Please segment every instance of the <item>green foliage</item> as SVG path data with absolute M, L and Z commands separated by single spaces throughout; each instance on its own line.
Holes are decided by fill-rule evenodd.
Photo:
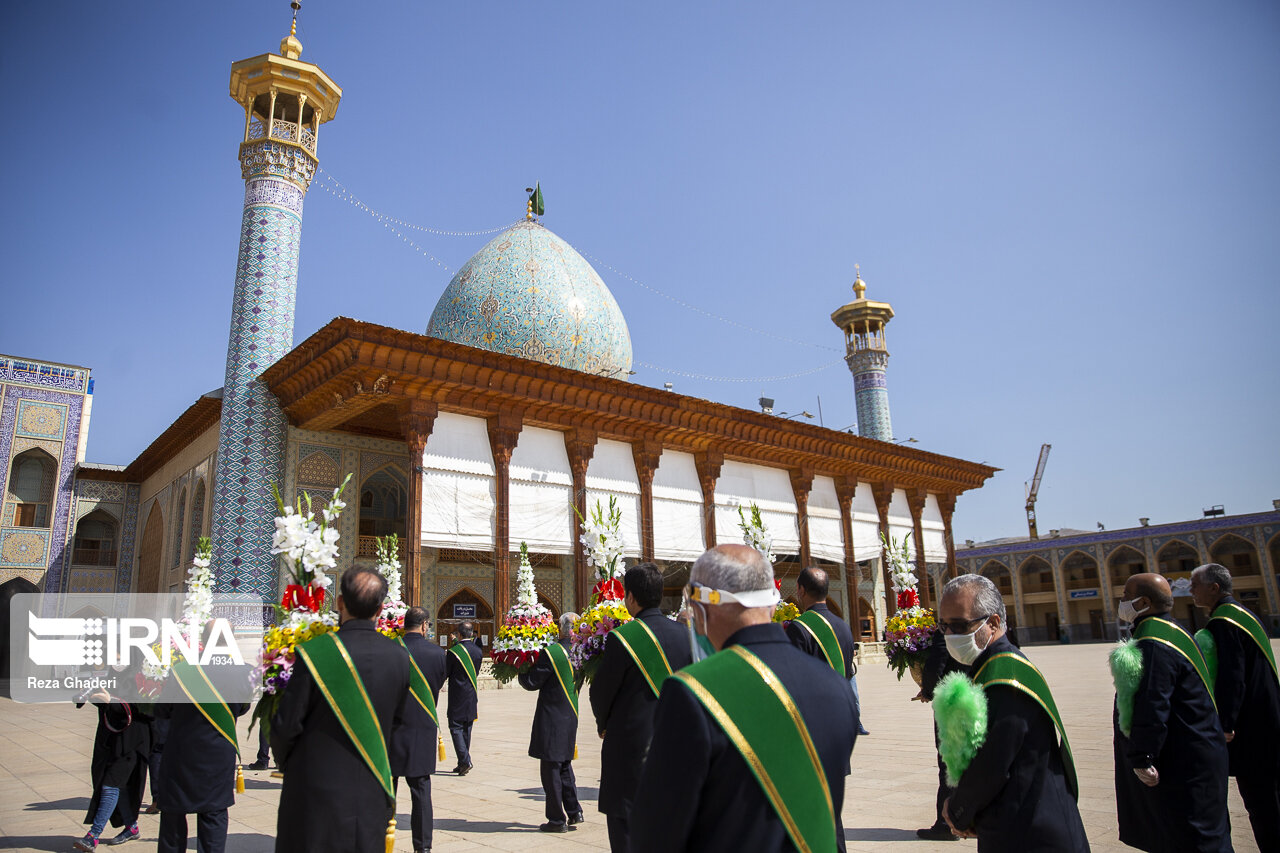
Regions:
M 1143 672 L 1143 664 L 1142 655 L 1136 641 L 1131 639 L 1116 646 L 1110 654 L 1110 666 L 1116 691 L 1116 700 L 1119 729 L 1127 737 L 1131 730 L 1134 697 Z
M 985 741 L 988 728 L 988 711 L 985 691 L 970 680 L 964 673 L 954 672 L 943 678 L 935 689 L 932 702 L 939 735 L 939 751 L 946 767 L 948 785 L 956 786 L 978 750 Z

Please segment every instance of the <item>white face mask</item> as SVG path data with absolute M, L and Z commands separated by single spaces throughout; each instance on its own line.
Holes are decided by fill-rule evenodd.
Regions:
M 979 626 L 973 633 L 956 635 L 948 634 L 944 637 L 948 651 L 953 658 L 962 664 L 967 666 L 972 664 L 985 650 L 986 646 L 979 647 L 975 635 L 982 629 L 983 625 Z
M 1117 614 L 1119 621 L 1128 624 L 1132 624 L 1138 616 L 1146 612 L 1150 609 L 1150 605 L 1140 610 L 1134 609 L 1133 600 L 1120 600 Z

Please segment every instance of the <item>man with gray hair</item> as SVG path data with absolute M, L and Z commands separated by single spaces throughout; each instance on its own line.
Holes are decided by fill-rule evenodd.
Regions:
M 1077 805 L 1078 784 L 1064 728 L 1049 688 L 1040 672 L 1006 637 L 1006 609 L 998 588 L 985 576 L 966 574 L 948 581 L 943 591 L 937 619 L 950 655 L 973 672 L 972 682 L 962 671 L 945 677 L 935 690 L 933 704 L 949 779 L 956 791 L 943 803 L 943 816 L 956 835 L 977 838 L 980 851 L 1002 851 L 1089 851 L 1089 846 Z M 960 744 L 985 727 L 985 738 L 965 763 Z
M 795 648 L 772 618 L 779 599 L 771 567 L 759 551 L 744 545 L 721 545 L 702 554 L 692 567 L 685 596 L 691 611 L 691 649 L 696 659 L 701 653 L 693 632 L 706 636 L 717 653 L 676 672 L 663 683 L 654 718 L 654 734 L 630 814 L 632 853 L 774 851 L 846 849 L 840 815 L 843 804 L 846 766 L 857 736 L 858 716 L 847 681 L 828 664 Z
M 569 612 L 559 618 L 559 640 L 543 649 L 530 669 L 518 676 L 520 685 L 527 690 L 538 691 L 528 754 L 540 760 L 540 774 L 545 796 L 545 811 L 547 822 L 539 826 L 540 831 L 560 833 L 583 821 L 584 815 L 577 793 L 572 761 L 575 756 L 578 721 L 578 691 L 567 649 L 578 614 Z
M 1191 576 L 1191 593 L 1196 605 L 1211 613 L 1209 624 L 1195 635 L 1211 673 L 1216 670 L 1214 693 L 1219 717 L 1227 742 L 1230 775 L 1235 778 L 1260 850 L 1280 850 L 1280 684 L 1269 636 L 1253 613 L 1235 601 L 1231 573 L 1221 564 L 1211 563 L 1194 569 Z

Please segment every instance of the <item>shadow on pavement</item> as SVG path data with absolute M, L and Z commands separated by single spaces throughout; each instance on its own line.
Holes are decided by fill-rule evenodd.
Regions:
M 25 811 L 48 811 L 63 810 L 85 812 L 89 808 L 90 797 L 69 797 L 60 800 L 29 803 L 25 806 Z
M 544 794 L 542 786 L 519 789 L 514 791 L 523 799 L 536 800 L 542 801 Z M 577 792 L 579 801 L 598 801 L 599 787 L 593 787 L 577 786 Z
M 507 822 L 487 821 L 470 821 L 463 819 L 435 819 L 433 829 L 438 832 L 442 831 L 474 833 L 515 832 L 539 831 L 537 825 Z
M 880 827 L 845 828 L 845 840 L 850 841 L 911 841 L 916 842 L 921 841 L 914 830 L 908 829 Z

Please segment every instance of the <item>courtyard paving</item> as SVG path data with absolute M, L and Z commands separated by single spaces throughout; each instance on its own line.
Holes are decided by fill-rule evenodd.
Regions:
M 592 726 L 583 726 L 576 772 L 588 820 L 571 833 L 549 837 L 536 831 L 544 817 L 537 762 L 525 756 L 535 695 L 510 688 L 483 691 L 473 738 L 474 769 L 466 778 L 443 772 L 434 778 L 435 832 L 434 849 L 440 853 L 479 851 L 565 851 L 608 850 L 604 818 L 595 809 L 600 759 Z M 924 842 L 916 839 L 915 829 L 932 823 L 936 770 L 929 706 L 909 701 L 916 689 L 909 678 L 900 683 L 883 664 L 866 664 L 858 673 L 865 725 L 873 734 L 858 740 L 842 813 L 849 851 L 958 851 L 974 849 L 974 841 Z M 90 710 L 64 705 L 22 705 L 0 698 L 0 849 L 65 852 L 84 829 L 81 822 L 89 800 L 89 760 L 96 717 Z M 1080 807 L 1094 852 L 1129 850 L 1117 841 L 1111 742 L 1111 686 L 1105 660 L 1109 645 L 1031 647 L 1027 652 L 1047 676 L 1068 727 L 1081 781 Z M 246 772 L 246 791 L 231 810 L 228 850 L 234 853 L 264 853 L 272 850 L 280 782 L 268 772 Z M 1255 851 L 1245 812 L 1232 782 L 1229 802 L 1235 850 Z M 398 808 L 398 851 L 410 851 L 408 791 L 402 785 Z M 159 816 L 142 817 L 143 842 L 122 849 L 153 849 Z M 257 744 L 247 736 L 247 720 L 241 723 L 241 743 Z

